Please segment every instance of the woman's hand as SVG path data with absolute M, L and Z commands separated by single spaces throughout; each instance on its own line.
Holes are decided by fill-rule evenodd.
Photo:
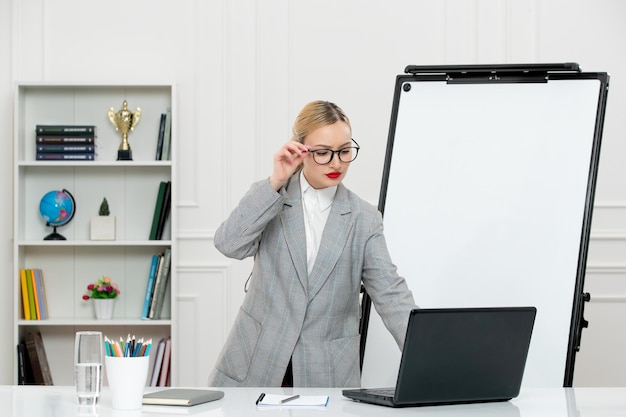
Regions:
M 275 154 L 273 158 L 273 172 L 270 177 L 270 183 L 274 190 L 278 191 L 292 175 L 308 154 L 310 147 L 295 141 L 289 141 L 280 148 Z

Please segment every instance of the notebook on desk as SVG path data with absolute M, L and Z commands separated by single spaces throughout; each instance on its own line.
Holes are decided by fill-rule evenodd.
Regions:
M 483 307 L 471 308 L 415 309 L 410 314 L 405 341 L 395 388 L 379 389 L 366 388 L 358 389 L 345 389 L 341 392 L 346 397 L 359 401 L 394 407 L 501 401 L 510 400 L 519 394 L 536 314 L 535 307 Z
M 188 407 L 204 403 L 221 399 L 224 395 L 223 391 L 204 389 L 174 388 L 169 388 L 162 390 L 144 394 L 142 400 L 142 404 L 153 405 L 183 406 Z

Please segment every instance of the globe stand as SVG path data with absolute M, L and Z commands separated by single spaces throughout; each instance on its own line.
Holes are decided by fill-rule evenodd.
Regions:
M 64 236 L 57 232 L 57 226 L 52 226 L 53 228 L 53 232 L 45 237 L 44 236 L 44 240 L 67 240 Z M 50 226 L 49 224 L 46 226 Z

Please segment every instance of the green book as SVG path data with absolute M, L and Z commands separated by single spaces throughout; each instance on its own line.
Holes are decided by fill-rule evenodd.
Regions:
M 155 207 L 151 229 L 149 237 L 149 240 L 157 240 L 157 236 L 158 228 L 165 197 L 165 193 L 167 184 L 165 181 L 161 181 L 159 187 Z
M 165 227 L 165 224 L 169 216 L 171 205 L 171 181 L 167 181 L 166 183 L 164 196 L 159 219 L 157 229 L 155 240 L 161 240 L 162 238 Z
M 37 290 L 33 287 L 32 274 L 32 270 L 27 268 L 25 272 L 26 274 L 26 282 L 27 286 L 28 296 L 30 315 L 31 320 L 36 320 L 38 319 L 35 302 L 35 298 L 34 293 Z

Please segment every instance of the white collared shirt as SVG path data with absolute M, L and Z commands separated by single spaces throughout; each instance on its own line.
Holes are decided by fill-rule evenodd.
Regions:
M 323 231 L 332 205 L 337 188 L 337 186 L 329 187 L 317 190 L 312 187 L 306 180 L 301 170 L 300 179 L 303 207 L 307 254 L 307 266 L 308 272 L 310 275 L 318 253 Z

